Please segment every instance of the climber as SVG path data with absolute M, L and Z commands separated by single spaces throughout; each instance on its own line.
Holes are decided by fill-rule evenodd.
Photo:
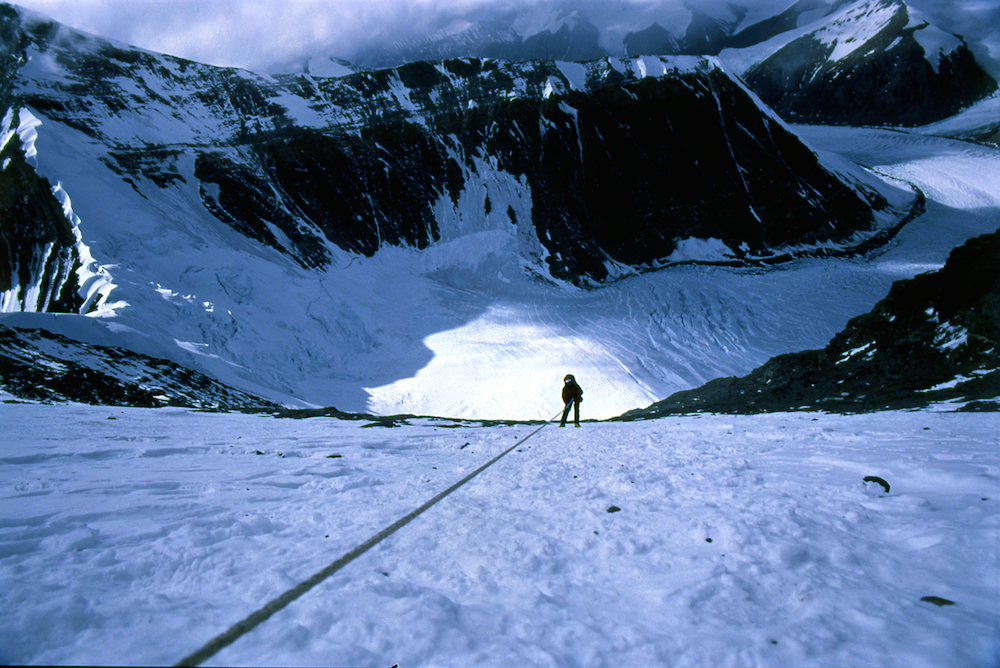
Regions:
M 574 426 L 579 428 L 579 415 L 583 392 L 582 388 L 577 384 L 573 375 L 567 374 L 564 379 L 564 385 L 562 391 L 562 396 L 565 406 L 559 426 L 564 428 L 571 406 L 574 408 Z

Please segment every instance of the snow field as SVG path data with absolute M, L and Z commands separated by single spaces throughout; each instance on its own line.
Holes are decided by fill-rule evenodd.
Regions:
M 994 414 L 893 412 L 852 417 L 805 413 L 752 416 L 689 416 L 634 423 L 585 423 L 582 429 L 547 427 L 460 490 L 209 661 L 229 665 L 609 665 L 908 666 L 991 665 L 1000 659 L 1000 441 Z M 0 449 L 0 577 L 6 586 L 0 616 L 0 660 L 6 663 L 167 664 L 178 660 L 526 436 L 538 425 L 492 425 L 420 419 L 394 429 L 324 418 L 293 420 L 256 416 L 100 407 L 0 404 L 0 419 L 8 435 Z M 890 482 L 890 494 L 861 480 L 875 474 Z M 921 599 L 927 595 L 955 602 L 941 607 Z

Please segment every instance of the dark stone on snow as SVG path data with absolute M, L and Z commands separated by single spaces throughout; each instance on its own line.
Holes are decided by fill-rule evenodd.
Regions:
M 885 493 L 889 493 L 890 489 L 890 485 L 883 478 L 876 476 L 867 476 L 862 479 L 866 482 L 870 482 L 875 483 L 880 485 L 885 489 Z
M 940 607 L 947 606 L 956 605 L 956 603 L 950 600 L 935 596 L 923 596 L 920 600 L 924 602 L 928 602 Z

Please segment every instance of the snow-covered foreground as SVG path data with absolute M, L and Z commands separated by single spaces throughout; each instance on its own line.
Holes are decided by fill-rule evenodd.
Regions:
M 617 666 L 627 665 L 984 666 L 1000 662 L 1000 437 L 995 413 L 895 412 L 853 416 L 800 413 L 744 417 L 704 415 L 634 423 L 585 423 L 581 429 L 547 427 L 474 480 L 212 659 L 220 664 L 386 666 L 458 665 Z M 0 661 L 7 663 L 159 664 L 175 662 L 529 434 L 537 425 L 480 425 L 417 418 L 396 429 L 324 418 L 296 420 L 259 416 L 63 405 L 0 404 L 5 437 L 0 448 L 0 577 Z M 879 475 L 891 484 L 889 493 L 861 479 Z

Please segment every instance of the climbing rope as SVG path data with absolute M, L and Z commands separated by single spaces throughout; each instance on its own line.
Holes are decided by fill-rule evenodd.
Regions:
M 551 418 L 521 440 L 408 514 L 357 546 L 315 574 L 285 592 L 208 642 L 199 649 L 180 660 L 175 666 L 198 666 L 252 630 L 275 614 L 412 521 L 439 502 L 470 481 L 533 436 L 559 416 L 561 412 Z

